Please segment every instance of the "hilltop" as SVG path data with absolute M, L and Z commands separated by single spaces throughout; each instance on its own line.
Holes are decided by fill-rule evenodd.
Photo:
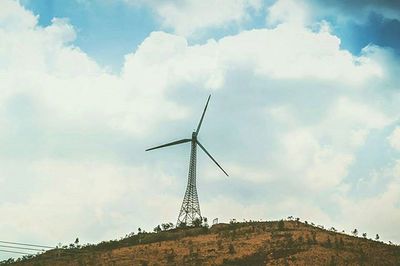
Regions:
M 321 228 L 298 221 L 275 221 L 271 222 L 253 222 L 222 224 L 215 225 L 210 228 L 203 227 L 195 228 L 178 228 L 156 233 L 142 233 L 128 236 L 124 239 L 105 242 L 95 245 L 89 245 L 82 247 L 71 247 L 67 249 L 54 249 L 37 256 L 22 261 L 11 263 L 13 265 L 152 265 L 400 265 L 400 247 L 364 238 L 356 237 Z

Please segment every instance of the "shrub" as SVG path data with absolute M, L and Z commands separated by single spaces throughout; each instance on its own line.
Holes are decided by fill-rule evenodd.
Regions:
M 179 229 L 180 228 L 184 228 L 187 227 L 187 224 L 184 222 L 182 222 L 178 224 Z
M 222 244 L 222 240 L 220 238 L 217 242 L 217 244 L 218 250 L 222 250 L 223 246 Z
M 312 242 L 313 244 L 317 244 L 316 233 L 314 232 L 312 232 Z
M 340 238 L 339 244 L 340 242 L 340 247 L 343 248 L 344 246 L 344 242 L 342 238 Z
M 283 229 L 284 231 L 285 224 L 284 226 L 284 221 L 282 220 L 281 219 L 278 223 L 278 230 L 282 231 Z
M 202 223 L 202 219 L 198 218 L 196 218 L 193 222 L 193 226 L 196 227 L 201 227 Z
M 325 247 L 330 248 L 332 247 L 332 243 L 330 238 L 328 236 L 328 238 L 325 244 Z
M 232 243 L 231 243 L 228 248 L 229 255 L 230 254 L 234 254 L 235 253 L 235 249 Z
M 169 222 L 170 223 L 165 223 L 161 224 L 162 229 L 165 231 L 166 230 L 174 228 L 173 227 L 173 223 Z
M 330 266 L 334 266 L 337 265 L 336 261 L 334 256 L 331 256 L 330 263 L 329 264 Z

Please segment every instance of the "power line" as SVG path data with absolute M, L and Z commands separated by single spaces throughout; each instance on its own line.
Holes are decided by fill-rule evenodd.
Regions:
M 39 254 L 35 254 L 23 252 L 7 250 L 0 249 L 0 252 L 5 252 L 18 254 L 35 256 L 35 258 L 40 258 L 40 260 L 54 260 L 56 261 L 64 258 L 67 257 L 83 255 L 84 256 L 88 254 L 92 253 L 95 251 L 81 250 L 74 250 L 64 249 L 48 250 L 43 253 Z M 51 254 L 53 255 L 48 254 L 48 256 L 44 257 L 38 257 L 45 254 L 47 254 L 47 252 L 51 252 L 54 251 L 58 251 L 54 253 Z
M 6 244 L 9 244 L 7 245 L 2 245 L 0 244 L 0 247 L 11 249 L 19 249 L 33 251 L 39 251 L 44 253 L 38 253 L 36 254 L 13 250 L 0 249 L 0 252 L 4 252 L 17 254 L 37 256 L 42 255 L 48 252 L 49 251 L 57 251 L 57 253 L 52 254 L 56 254 L 54 259 L 58 259 L 67 256 L 80 255 L 92 253 L 97 251 L 92 250 L 72 249 L 67 249 L 59 247 L 54 247 L 42 245 L 24 243 L 16 242 L 12 242 L 8 241 L 0 240 L 0 243 Z M 43 248 L 45 249 L 28 248 L 31 247 L 36 247 Z M 52 258 L 50 257 L 46 258 L 45 256 L 44 259 L 47 260 Z M 18 247 L 18 245 L 21 246 L 28 246 L 26 247 Z
M 10 244 L 17 245 L 28 246 L 35 247 L 39 247 L 49 249 L 55 249 L 56 247 L 47 246 L 39 245 L 32 244 L 20 243 L 16 242 L 2 241 L 0 239 L 0 243 Z
M 14 251 L 12 251 L 0 249 L 0 252 L 17 253 L 16 254 L 32 255 L 34 255 L 34 254 L 22 252 Z
M 18 249 L 16 250 L 12 250 L 0 249 L 0 253 L 3 252 L 23 255 L 27 255 L 34 256 L 34 258 L 39 258 L 42 260 L 54 260 L 56 261 L 63 258 L 67 257 L 83 255 L 84 256 L 91 253 L 96 252 L 91 250 L 71 249 L 67 249 L 59 247 L 54 247 L 42 245 L 14 242 L 0 240 L 0 243 L 7 244 L 9 245 L 0 245 L 0 247 L 11 249 Z M 22 250 L 35 251 L 39 251 L 34 254 L 33 253 L 23 252 Z M 44 248 L 46 249 L 29 248 L 34 247 Z M 47 252 L 52 252 L 46 256 Z M 17 250 L 21 248 L 21 251 Z M 46 257 L 41 257 L 43 255 Z M 27 247 L 20 247 L 25 246 Z
M 27 250 L 38 251 L 46 251 L 43 249 L 27 248 L 23 247 L 12 246 L 6 245 L 0 245 L 0 247 L 6 248 L 19 249 Z

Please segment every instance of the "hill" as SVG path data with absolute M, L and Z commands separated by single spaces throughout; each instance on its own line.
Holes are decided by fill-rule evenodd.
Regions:
M 208 228 L 178 228 L 156 233 L 143 233 L 132 235 L 118 241 L 103 242 L 96 245 L 89 245 L 82 247 L 71 247 L 67 249 L 54 249 L 37 256 L 21 261 L 6 263 L 14 265 L 134 265 L 294 265 L 400 265 L 400 247 L 380 242 L 327 230 L 297 221 L 276 221 L 272 222 L 254 222 L 223 224 L 218 224 Z

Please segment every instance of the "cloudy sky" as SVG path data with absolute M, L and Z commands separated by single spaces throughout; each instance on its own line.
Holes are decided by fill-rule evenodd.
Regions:
M 230 174 L 228 179 L 200 150 L 198 154 L 198 187 L 202 214 L 210 219 L 218 218 L 222 221 L 250 219 L 276 220 L 292 215 L 308 221 L 348 232 L 355 228 L 373 237 L 377 232 L 383 240 L 400 243 L 400 203 L 400 77 L 400 5 L 398 1 L 240 0 L 150 0 L 76 0 L 66 1 L 44 0 L 0 0 L 0 240 L 54 245 L 73 242 L 77 236 L 84 243 L 118 238 L 140 227 L 150 231 L 159 223 L 176 221 L 186 183 L 190 144 L 146 153 L 145 148 L 189 136 L 197 124 L 208 95 L 212 96 L 199 139 Z M 10 254 L 0 254 L 3 259 Z

